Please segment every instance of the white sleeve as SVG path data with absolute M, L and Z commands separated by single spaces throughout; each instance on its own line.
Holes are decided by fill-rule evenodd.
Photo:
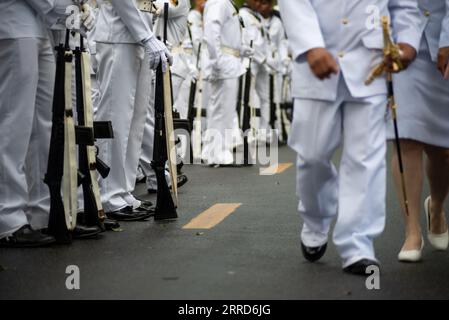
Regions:
M 318 18 L 314 8 L 312 5 L 310 0 L 280 0 L 278 1 L 281 14 L 289 40 L 294 58 L 295 59 L 311 49 L 316 48 L 325 48 L 324 39 L 320 27 Z M 301 26 L 303 29 L 298 32 L 298 21 L 301 21 Z

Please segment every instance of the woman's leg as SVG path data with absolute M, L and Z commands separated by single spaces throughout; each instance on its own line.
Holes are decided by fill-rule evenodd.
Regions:
M 407 188 L 407 194 L 409 210 L 409 217 L 405 213 L 405 208 L 402 190 L 401 179 L 398 162 L 398 155 L 395 147 L 392 159 L 392 171 L 396 188 L 396 191 L 405 220 L 405 239 L 402 250 L 413 250 L 420 249 L 421 245 L 422 232 L 420 226 L 421 198 L 423 182 L 423 157 L 424 145 L 419 142 L 412 140 L 401 139 L 401 150 L 404 166 L 405 181 Z
M 430 222 L 430 228 L 432 233 L 439 234 L 443 233 L 447 231 L 447 226 L 444 211 L 444 202 L 449 192 L 449 149 L 427 145 L 425 147 L 425 152 L 428 158 L 426 165 L 426 170 L 429 181 L 430 193 L 431 197 L 430 210 L 431 217 Z

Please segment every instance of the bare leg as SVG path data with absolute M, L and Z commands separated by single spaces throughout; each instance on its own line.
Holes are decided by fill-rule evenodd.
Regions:
M 426 166 L 426 170 L 429 181 L 431 200 L 430 206 L 431 216 L 430 226 L 432 233 L 439 234 L 446 232 L 447 226 L 443 208 L 445 200 L 449 192 L 449 149 L 448 149 L 428 145 L 424 147 L 428 158 Z
M 424 145 L 416 141 L 401 139 L 401 149 L 404 166 L 405 181 L 407 188 L 407 196 L 409 204 L 409 216 L 406 216 L 405 212 L 405 208 L 402 190 L 401 179 L 398 162 L 398 156 L 395 148 L 392 160 L 392 170 L 397 194 L 400 204 L 402 212 L 405 218 L 405 241 L 402 250 L 414 250 L 420 248 L 422 235 L 419 218 L 421 211 L 421 198 L 423 182 L 423 157 Z

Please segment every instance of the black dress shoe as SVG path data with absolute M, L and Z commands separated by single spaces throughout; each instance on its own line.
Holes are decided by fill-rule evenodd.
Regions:
M 118 221 L 139 221 L 147 219 L 153 215 L 154 215 L 154 212 L 151 212 L 140 207 L 136 209 L 134 209 L 130 206 L 128 206 L 124 208 L 116 211 L 111 212 L 107 212 L 106 214 L 108 218 L 117 220 Z
M 154 211 L 155 206 L 154 206 L 153 202 L 146 200 L 138 199 L 141 203 L 139 211 Z
M 49 235 L 45 235 L 40 231 L 32 230 L 29 225 L 25 225 L 10 236 L 0 239 L 0 247 L 22 248 L 29 247 L 37 247 L 46 246 L 55 242 L 55 238 Z
M 182 174 L 177 176 L 177 187 L 179 188 L 186 184 L 188 181 L 188 177 L 184 174 Z M 155 189 L 147 189 L 148 194 L 156 194 L 157 192 L 157 190 Z M 171 189 L 172 189 L 171 185 L 170 188 Z
M 188 179 L 186 175 L 182 174 L 180 175 L 178 175 L 177 180 L 177 186 L 178 188 L 183 186 L 184 185 L 188 182 Z
M 120 225 L 118 222 L 118 221 L 108 218 L 105 218 L 103 222 L 104 227 L 106 231 L 116 231 L 120 229 Z
M 311 247 L 305 246 L 301 241 L 301 246 L 303 255 L 308 261 L 313 262 L 314 262 L 320 259 L 324 254 L 327 248 L 327 243 L 317 247 Z
M 138 179 L 140 178 L 136 178 L 136 184 L 141 184 L 146 183 L 147 178 L 144 176 L 145 177 Z
M 375 261 L 367 259 L 362 259 L 350 265 L 343 269 L 344 271 L 345 272 L 357 275 L 367 276 L 366 269 L 370 266 L 375 266 L 379 267 L 379 264 Z
M 100 227 L 94 226 L 86 226 L 81 224 L 77 224 L 72 232 L 72 238 L 75 239 L 85 239 L 96 238 L 101 231 Z

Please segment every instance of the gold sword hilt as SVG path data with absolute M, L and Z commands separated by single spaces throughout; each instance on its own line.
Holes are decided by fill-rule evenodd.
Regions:
M 389 19 L 387 16 L 382 16 L 381 21 L 383 33 L 384 46 L 383 51 L 384 58 L 388 58 L 392 60 L 393 71 L 397 72 L 403 69 L 403 65 L 401 61 L 402 52 L 399 46 L 395 43 L 393 41 L 391 37 L 391 32 L 390 28 Z M 365 82 L 366 86 L 367 85 L 371 84 L 374 80 L 382 75 L 387 72 L 387 64 L 384 60 L 373 68 L 369 74 Z

